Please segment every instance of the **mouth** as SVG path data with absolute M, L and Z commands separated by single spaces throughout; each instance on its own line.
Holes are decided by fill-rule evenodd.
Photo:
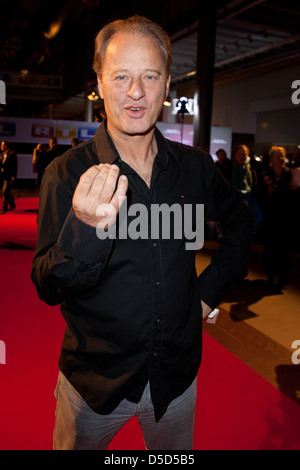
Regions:
M 130 117 L 141 117 L 144 115 L 145 109 L 144 107 L 138 106 L 129 106 L 125 108 L 125 109 L 127 113 Z

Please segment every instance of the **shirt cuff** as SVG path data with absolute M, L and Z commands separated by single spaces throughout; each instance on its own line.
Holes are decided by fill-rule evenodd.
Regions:
M 226 280 L 226 276 L 219 273 L 217 268 L 211 264 L 198 276 L 198 284 L 199 292 L 201 300 L 209 306 L 213 310 L 217 307 L 223 295 L 226 290 L 228 284 Z
M 75 258 L 84 263 L 87 264 L 93 265 L 106 260 L 111 250 L 113 243 L 113 239 L 109 236 L 109 232 L 107 232 L 107 237 L 103 236 L 99 237 L 99 230 L 81 221 L 75 214 L 72 208 L 71 208 L 63 226 L 57 242 L 68 258 Z

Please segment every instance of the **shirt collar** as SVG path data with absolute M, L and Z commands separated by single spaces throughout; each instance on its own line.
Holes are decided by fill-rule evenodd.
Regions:
M 107 130 L 107 123 L 106 118 L 100 125 L 97 130 L 94 137 L 96 148 L 97 155 L 100 163 L 106 164 L 104 163 L 112 164 L 120 158 L 116 148 Z M 158 149 L 158 155 L 159 165 L 163 168 L 167 168 L 170 155 L 173 156 L 179 162 L 178 156 L 172 150 L 168 141 L 161 133 L 156 126 L 155 131 L 155 135 L 157 143 Z
M 105 119 L 102 124 L 101 123 L 96 132 L 94 137 L 96 148 L 97 155 L 100 163 L 106 164 L 104 163 L 112 164 L 119 158 L 120 158 L 118 153 L 110 136 L 107 130 L 107 123 Z

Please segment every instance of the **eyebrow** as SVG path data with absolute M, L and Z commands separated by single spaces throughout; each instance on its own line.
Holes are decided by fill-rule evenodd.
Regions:
M 130 70 L 128 69 L 116 69 L 111 72 L 111 75 L 114 75 L 120 73 L 130 73 Z M 147 69 L 142 72 L 144 73 L 155 73 L 161 76 L 162 74 L 163 73 L 156 69 Z
M 153 74 L 153 72 L 159 75 L 163 75 L 162 74 L 159 70 L 153 69 L 147 69 L 145 72 L 145 73 L 149 72 L 147 73 L 152 72 Z

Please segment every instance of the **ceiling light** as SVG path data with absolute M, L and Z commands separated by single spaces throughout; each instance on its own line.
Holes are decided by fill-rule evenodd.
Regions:
M 61 20 L 57 20 L 51 24 L 48 32 L 44 32 L 44 36 L 48 39 L 52 39 L 57 35 L 60 30 L 62 25 L 62 21 Z

